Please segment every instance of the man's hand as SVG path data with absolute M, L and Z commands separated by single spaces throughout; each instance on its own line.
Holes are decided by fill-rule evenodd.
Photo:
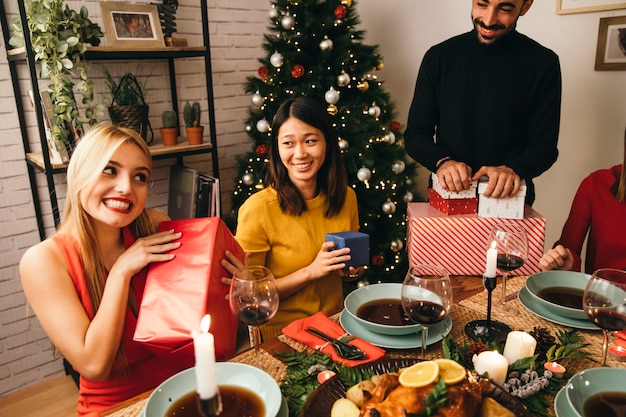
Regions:
M 483 194 L 485 197 L 500 198 L 506 198 L 515 196 L 519 191 L 521 184 L 521 178 L 510 168 L 501 164 L 501 166 L 484 166 L 480 168 L 472 178 L 473 181 L 478 181 L 482 176 L 487 176 L 489 180 L 486 188 Z
M 456 161 L 450 159 L 442 163 L 436 173 L 440 184 L 444 190 L 452 192 L 459 192 L 470 189 L 471 173 L 471 167 L 464 163 Z

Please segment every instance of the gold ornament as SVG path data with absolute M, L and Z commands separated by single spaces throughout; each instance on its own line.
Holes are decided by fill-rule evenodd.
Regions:
M 329 114 L 334 116 L 335 115 L 338 113 L 338 109 L 336 105 L 335 104 L 331 104 L 327 107 L 327 111 Z
M 369 86 L 369 83 L 366 81 L 362 81 L 357 84 L 357 89 L 362 92 L 368 90 Z
M 378 70 L 382 70 L 384 67 L 384 63 L 383 61 L 379 61 L 376 68 Z
M 352 3 L 352 0 L 341 0 L 341 4 L 347 7 L 351 7 Z

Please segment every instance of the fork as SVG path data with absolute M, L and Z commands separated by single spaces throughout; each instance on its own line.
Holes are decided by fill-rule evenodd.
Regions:
M 352 360 L 360 360 L 367 359 L 367 354 L 358 347 L 350 344 L 341 340 L 334 338 L 324 333 L 317 329 L 312 327 L 309 327 L 304 330 L 317 336 L 330 344 L 336 351 L 339 356 L 345 359 Z

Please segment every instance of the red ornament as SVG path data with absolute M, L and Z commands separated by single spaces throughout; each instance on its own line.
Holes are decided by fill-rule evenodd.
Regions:
M 262 156 L 263 156 L 267 155 L 268 151 L 268 149 L 267 145 L 263 144 L 257 146 L 256 151 L 257 155 Z
M 374 255 L 372 258 L 372 264 L 379 267 L 384 265 L 385 264 L 385 260 L 384 256 L 379 254 L 380 255 Z
M 298 78 L 302 77 L 304 74 L 305 70 L 303 66 L 299 64 L 297 64 L 292 68 L 291 73 L 292 77 L 297 79 Z
M 390 128 L 395 131 L 399 131 L 401 128 L 401 124 L 399 121 L 395 120 L 394 120 L 390 122 Z
M 336 7 L 334 11 L 334 14 L 337 19 L 342 19 L 346 16 L 347 12 L 347 8 L 344 5 L 340 5 Z
M 262 66 L 258 68 L 258 73 L 261 78 L 267 78 L 269 74 L 269 70 L 264 66 Z

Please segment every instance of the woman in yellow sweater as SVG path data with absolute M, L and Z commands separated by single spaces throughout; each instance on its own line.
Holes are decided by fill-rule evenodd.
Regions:
M 350 260 L 350 248 L 334 250 L 334 242 L 325 242 L 325 233 L 359 230 L 356 194 L 348 185 L 346 173 L 338 145 L 338 140 L 329 116 L 321 105 L 310 98 L 301 97 L 283 102 L 272 121 L 268 187 L 250 196 L 239 210 L 236 238 L 247 254 L 247 265 L 264 265 L 274 273 L 279 291 L 280 305 L 277 315 L 260 329 L 265 339 L 277 336 L 288 323 L 321 311 L 331 314 L 340 310 L 343 305 L 342 277 L 357 278 L 363 268 L 346 267 L 346 262 Z

